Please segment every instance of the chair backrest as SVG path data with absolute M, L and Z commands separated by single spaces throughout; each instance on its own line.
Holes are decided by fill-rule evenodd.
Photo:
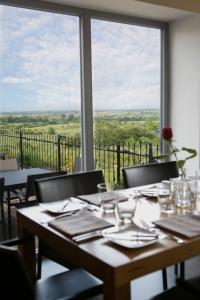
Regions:
M 170 178 L 174 178 L 179 176 L 179 174 L 176 161 L 169 161 L 171 162 L 166 162 L 149 164 L 133 167 L 123 168 L 122 171 L 123 179 L 125 188 L 129 188 L 134 187 L 151 184 L 155 183 L 160 182 L 163 180 L 167 180 Z
M 18 168 L 18 166 L 16 158 L 14 158 L 10 159 L 0 160 L 0 171 L 4 171 L 17 170 Z
M 27 299 L 34 300 L 34 287 L 28 274 L 22 259 L 17 249 L 13 247 L 4 246 L 0 245 L 0 263 L 1 269 L 0 267 L 1 279 L 1 294 L 3 298 L 8 299 Z
M 35 181 L 36 189 L 36 194 L 38 202 L 50 202 L 62 200 L 68 197 L 74 197 L 78 195 L 98 193 L 97 184 L 105 181 L 102 170 L 96 170 L 98 171 L 93 171 L 74 174 L 59 176 L 46 179 L 37 180 Z
M 5 182 L 4 178 L 0 178 L 0 203 L 3 203 L 4 191 L 4 180 Z
M 36 195 L 35 186 L 35 180 L 40 179 L 53 177 L 61 175 L 66 175 L 67 173 L 67 171 L 58 171 L 56 172 L 52 172 L 40 174 L 36 174 L 27 176 L 26 194 L 26 199 L 27 201 L 29 197 L 32 196 Z

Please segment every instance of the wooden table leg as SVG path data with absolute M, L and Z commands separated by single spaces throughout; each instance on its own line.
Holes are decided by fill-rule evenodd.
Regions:
M 108 283 L 104 282 L 103 288 L 104 292 L 104 300 L 131 300 L 130 285 L 130 283 L 125 284 L 117 287 L 114 283 L 113 285 L 111 280 L 108 280 Z

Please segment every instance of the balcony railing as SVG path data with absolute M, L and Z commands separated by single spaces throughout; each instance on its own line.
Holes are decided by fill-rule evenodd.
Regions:
M 4 153 L 7 158 L 17 157 L 20 168 L 38 167 L 53 170 L 66 170 L 71 174 L 74 170 L 75 161 L 80 157 L 81 144 L 80 139 L 70 136 L 40 133 L 27 133 L 20 131 L 13 131 L 2 129 L 4 130 L 0 130 L 0 154 Z M 138 165 L 155 162 L 154 157 L 159 156 L 159 146 L 154 144 L 138 142 L 128 143 L 121 141 L 114 144 L 97 139 L 94 144 L 94 154 L 96 169 L 102 169 L 106 178 L 119 184 L 122 180 L 121 175 L 121 169 L 124 167 Z

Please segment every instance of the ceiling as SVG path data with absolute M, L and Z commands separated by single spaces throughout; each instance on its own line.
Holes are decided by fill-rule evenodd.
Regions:
M 164 6 L 181 9 L 184 10 L 193 12 L 200 13 L 200 1 L 198 0 L 163 0 L 136 0 L 138 1 L 150 3 L 156 4 L 160 5 L 160 2 L 162 6 Z
M 79 7 L 109 12 L 129 15 L 139 17 L 143 17 L 163 21 L 172 21 L 176 19 L 184 17 L 192 14 L 193 13 L 186 11 L 167 7 L 146 3 L 140 1 L 130 0 L 41 0 L 44 1 L 56 3 Z

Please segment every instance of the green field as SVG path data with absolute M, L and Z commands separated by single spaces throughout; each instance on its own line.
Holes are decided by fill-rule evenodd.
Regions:
M 132 110 L 128 111 L 99 111 L 94 113 L 94 132 L 95 138 L 104 138 L 112 142 L 122 141 L 140 140 L 144 142 L 152 142 L 157 143 L 159 140 L 159 110 Z M 76 111 L 72 111 L 68 112 L 37 112 L 11 113 L 5 113 L 0 115 L 0 128 L 3 128 L 11 130 L 22 130 L 27 133 L 40 133 L 57 134 L 69 136 L 80 136 L 80 114 Z
M 1 131 L 0 138 L 0 152 L 5 153 L 6 157 L 17 157 L 21 165 L 21 157 L 23 157 L 23 167 L 41 167 L 53 170 L 59 169 L 58 164 L 58 157 L 61 157 L 60 168 L 72 173 L 76 158 L 80 156 L 80 117 L 79 112 L 41 112 L 0 114 L 0 127 Z M 149 156 L 149 144 L 152 144 L 153 152 L 153 156 L 156 157 L 160 138 L 159 117 L 159 110 L 137 110 L 135 111 L 100 111 L 95 113 L 94 118 L 94 155 L 97 169 L 102 169 L 107 180 L 111 180 L 119 183 L 119 176 L 121 176 L 121 168 L 124 166 L 136 165 L 148 162 Z

